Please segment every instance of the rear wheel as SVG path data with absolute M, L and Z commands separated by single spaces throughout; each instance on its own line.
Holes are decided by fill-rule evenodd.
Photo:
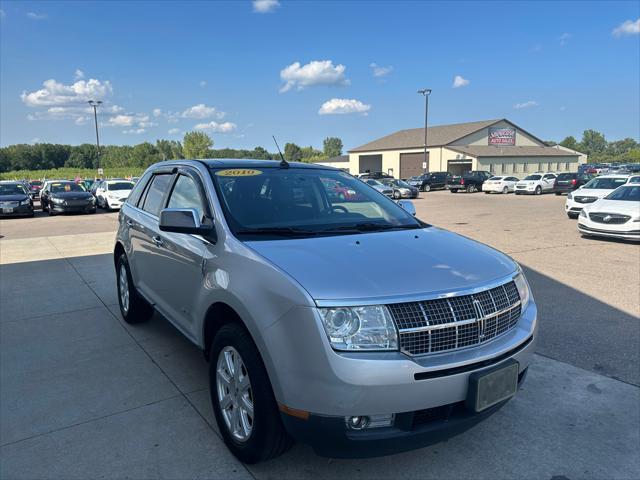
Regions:
M 563 193 L 559 192 L 555 192 L 556 197 L 557 196 L 559 196 Z
M 153 314 L 153 309 L 138 293 L 134 285 L 126 255 L 122 253 L 118 260 L 116 269 L 118 297 L 121 314 L 126 323 L 132 324 L 139 323 L 149 320 Z
M 466 187 L 466 192 L 469 193 L 475 193 L 477 190 L 476 186 L 472 184 L 471 184 Z
M 225 443 L 232 453 L 242 462 L 251 464 L 277 457 L 289 449 L 293 442 L 284 428 L 268 376 L 260 355 L 248 332 L 238 324 L 233 323 L 223 326 L 217 333 L 213 341 L 210 353 L 210 393 L 215 418 Z

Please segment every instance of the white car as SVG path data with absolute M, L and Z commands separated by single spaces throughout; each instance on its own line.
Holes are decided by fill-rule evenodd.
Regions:
M 510 176 L 494 176 L 485 181 L 482 185 L 482 190 L 486 193 L 501 193 L 505 194 L 515 191 L 515 186 L 519 180 L 518 178 Z
M 640 184 L 640 175 L 633 175 L 629 177 L 627 183 L 630 184 Z
M 108 210 L 115 209 L 119 209 L 128 197 L 134 185 L 133 181 L 123 180 L 109 180 L 107 181 L 102 181 L 100 185 L 96 188 L 95 194 L 98 207 Z
M 614 190 L 628 181 L 629 175 L 605 175 L 594 178 L 576 190 L 568 194 L 565 203 L 565 211 L 569 218 L 576 219 L 585 206 L 594 202 L 606 196 Z
M 516 183 L 515 191 L 516 195 L 523 194 L 532 194 L 539 195 L 546 192 L 552 192 L 557 175 L 553 173 L 543 173 L 539 172 L 528 176 Z
M 640 184 L 630 183 L 619 187 L 605 197 L 583 208 L 578 216 L 578 229 L 581 234 L 589 236 L 598 236 L 640 241 Z

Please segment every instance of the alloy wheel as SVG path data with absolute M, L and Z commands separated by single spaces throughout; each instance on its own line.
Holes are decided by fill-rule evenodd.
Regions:
M 128 277 L 126 269 L 124 265 L 121 264 L 119 274 L 119 292 L 121 305 L 123 310 L 125 314 L 128 313 L 130 296 L 129 294 Z
M 243 443 L 249 439 L 253 430 L 254 416 L 253 394 L 247 369 L 238 351 L 234 347 L 228 346 L 220 351 L 217 361 L 216 374 L 216 387 L 218 400 L 223 419 L 229 432 L 236 441 Z

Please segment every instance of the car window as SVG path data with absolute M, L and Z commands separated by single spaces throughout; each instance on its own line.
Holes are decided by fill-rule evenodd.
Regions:
M 130 190 L 133 188 L 134 184 L 131 182 L 119 182 L 115 183 L 107 184 L 107 189 L 111 191 L 124 190 Z
M 530 175 L 524 178 L 526 179 L 523 180 L 539 180 L 541 179 L 541 175 Z
M 488 180 L 494 181 L 498 181 L 502 180 L 502 177 L 498 176 L 494 176 L 496 177 L 492 177 Z
M 640 185 L 636 186 L 635 185 L 631 186 L 627 186 L 621 187 L 617 189 L 605 197 L 608 200 L 633 201 L 640 201 Z
M 147 192 L 142 209 L 147 212 L 158 217 L 162 206 L 162 202 L 172 176 L 171 174 L 156 174 L 153 178 Z
M 134 187 L 132 191 L 126 201 L 126 203 L 135 206 L 137 205 L 144 191 L 149 179 L 153 173 L 147 172 L 142 178 L 142 179 L 135 183 Z
M 586 189 L 614 189 L 621 185 L 625 184 L 627 181 L 627 177 L 599 177 L 593 179 L 587 183 L 584 187 Z
M 552 174 L 551 174 L 544 175 L 543 179 L 554 179 L 555 177 L 556 176 Z
M 27 194 L 23 186 L 18 184 L 0 184 L 0 195 L 20 195 Z
M 179 175 L 173 189 L 166 208 L 182 208 L 195 209 L 198 213 L 199 218 L 202 220 L 204 213 L 203 203 L 199 191 L 198 186 L 192 178 L 185 175 Z
M 50 189 L 52 193 L 77 192 L 84 192 L 86 191 L 83 186 L 72 182 L 68 182 L 66 183 L 53 183 Z
M 628 183 L 632 184 L 636 184 L 640 183 L 640 176 L 635 176 L 630 178 L 629 177 Z

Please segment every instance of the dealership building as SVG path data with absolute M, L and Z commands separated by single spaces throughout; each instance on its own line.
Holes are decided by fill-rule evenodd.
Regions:
M 386 172 L 398 178 L 407 178 L 428 171 L 447 171 L 458 175 L 469 170 L 487 170 L 497 175 L 505 174 L 523 177 L 527 174 L 539 171 L 570 172 L 577 171 L 579 163 L 586 163 L 586 156 L 570 149 L 547 146 L 542 140 L 506 119 L 491 120 L 429 127 L 427 131 L 427 159 L 424 158 L 424 128 L 401 130 L 348 151 L 348 161 L 341 162 L 343 168 L 353 174 L 372 172 Z

